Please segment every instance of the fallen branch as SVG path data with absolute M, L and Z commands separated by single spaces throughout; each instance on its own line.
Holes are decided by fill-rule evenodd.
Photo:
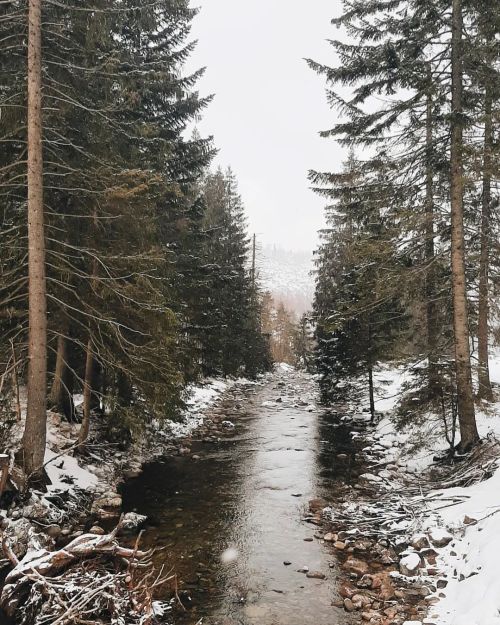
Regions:
M 120 523 L 112 533 L 102 536 L 85 534 L 74 539 L 63 549 L 51 552 L 44 549 L 31 549 L 19 562 L 4 532 L 2 542 L 3 552 L 15 568 L 7 576 L 0 600 L 0 605 L 8 616 L 23 615 L 18 621 L 26 625 L 68 625 L 79 622 L 118 622 L 127 614 L 127 623 L 145 625 L 154 622 L 154 611 L 152 607 L 154 590 L 174 578 L 172 574 L 154 576 L 151 558 L 152 551 L 139 551 L 139 540 L 131 550 L 118 544 L 116 537 L 120 527 Z M 145 574 L 139 576 L 139 570 L 144 570 Z M 128 565 L 123 568 L 124 560 Z

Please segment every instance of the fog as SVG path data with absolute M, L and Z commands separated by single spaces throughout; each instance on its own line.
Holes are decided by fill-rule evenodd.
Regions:
M 333 50 L 326 40 L 336 38 L 337 32 L 330 22 L 340 11 L 340 0 L 311 0 L 305 3 L 294 0 L 201 0 L 199 13 L 194 22 L 193 35 L 200 43 L 190 61 L 190 69 L 206 66 L 206 73 L 199 85 L 201 95 L 215 94 L 215 98 L 197 126 L 202 135 L 213 135 L 219 152 L 214 165 L 231 166 L 237 175 L 247 210 L 250 230 L 256 233 L 261 242 L 295 250 L 311 250 L 316 246 L 318 229 L 322 226 L 325 201 L 310 190 L 307 175 L 309 169 L 336 171 L 346 154 L 333 140 L 319 138 L 319 131 L 332 127 L 335 118 L 326 101 L 324 80 L 309 69 L 304 59 L 308 57 L 321 62 L 334 63 Z

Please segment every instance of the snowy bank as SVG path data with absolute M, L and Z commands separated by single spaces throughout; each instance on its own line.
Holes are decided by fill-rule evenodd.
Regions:
M 488 441 L 487 445 L 496 455 L 486 463 L 478 459 L 477 473 L 470 480 L 471 484 L 458 488 L 438 488 L 426 494 L 427 503 L 411 522 L 428 535 L 450 531 L 453 539 L 437 549 L 438 555 L 436 564 L 438 577 L 443 580 L 434 596 L 435 604 L 430 606 L 428 622 L 437 625 L 500 625 L 500 596 L 498 592 L 498 561 L 500 554 L 500 470 L 496 461 L 500 447 L 494 442 L 500 439 L 500 402 L 478 405 L 476 413 L 478 428 L 482 439 Z M 391 418 L 401 390 L 408 377 L 400 368 L 382 367 L 377 374 L 378 380 L 384 383 L 377 399 L 376 409 L 384 414 L 373 435 L 374 443 L 379 452 L 383 450 L 383 460 L 395 468 L 403 483 L 422 483 L 429 477 L 435 454 L 447 446 L 442 434 L 431 419 L 428 424 L 420 422 L 418 426 L 397 432 Z M 500 354 L 495 353 L 490 364 L 491 378 L 494 385 L 500 385 Z M 417 434 L 426 443 L 417 450 L 411 445 Z M 386 488 L 394 488 L 390 481 Z M 455 471 L 461 471 L 459 463 Z M 401 493 L 403 497 L 405 490 L 403 486 Z

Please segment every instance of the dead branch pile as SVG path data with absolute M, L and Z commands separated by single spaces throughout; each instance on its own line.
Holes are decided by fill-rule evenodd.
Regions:
M 433 489 L 444 489 L 462 487 L 467 487 L 485 480 L 492 476 L 498 465 L 498 461 L 500 457 L 500 442 L 495 438 L 491 436 L 479 445 L 475 447 L 473 451 L 465 457 L 460 462 L 445 470 L 441 469 L 435 476 L 427 479 L 429 486 Z
M 3 540 L 3 551 L 15 567 L 8 575 L 0 599 L 0 604 L 5 612 L 21 625 L 68 625 L 78 623 L 133 625 L 154 625 L 156 616 L 153 596 L 156 589 L 175 577 L 171 575 L 154 574 L 150 551 L 146 552 L 140 551 L 137 543 L 134 549 L 125 548 L 119 545 L 116 539 L 120 525 L 112 533 L 102 536 L 85 534 L 72 541 L 63 549 L 51 552 L 42 549 L 29 551 L 22 560 L 18 560 L 7 541 Z

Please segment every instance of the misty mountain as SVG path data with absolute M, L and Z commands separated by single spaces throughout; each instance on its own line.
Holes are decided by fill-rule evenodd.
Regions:
M 258 257 L 259 274 L 263 288 L 271 292 L 276 302 L 283 302 L 287 308 L 298 316 L 311 309 L 314 293 L 314 278 L 312 274 L 313 264 L 312 254 L 308 252 L 301 252 L 286 250 L 273 246 L 266 245 L 260 251 Z

